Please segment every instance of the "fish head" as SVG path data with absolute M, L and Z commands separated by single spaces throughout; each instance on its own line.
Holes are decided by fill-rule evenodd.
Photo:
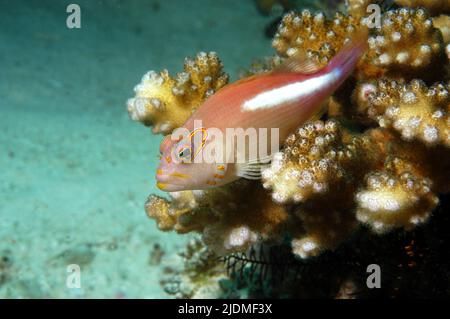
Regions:
M 198 141 L 193 138 L 195 134 L 191 133 L 184 137 L 173 140 L 171 136 L 167 136 L 162 142 L 160 146 L 160 162 L 156 173 L 157 187 L 164 191 L 170 192 L 186 190 L 192 190 L 208 188 L 210 179 L 215 173 L 215 164 L 201 161 L 195 161 L 196 156 L 202 151 L 206 143 L 206 139 Z

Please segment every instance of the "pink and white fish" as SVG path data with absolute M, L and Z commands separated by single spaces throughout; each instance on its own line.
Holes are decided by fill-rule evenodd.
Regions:
M 278 68 L 272 72 L 250 77 L 225 86 L 207 99 L 184 124 L 183 128 L 192 134 L 175 140 L 169 135 L 163 140 L 160 147 L 161 159 L 156 176 L 158 189 L 170 192 L 174 191 L 203 189 L 223 185 L 239 178 L 258 178 L 260 174 L 260 166 L 268 159 L 249 157 L 247 163 L 240 163 L 229 158 L 214 162 L 196 162 L 195 157 L 203 154 L 211 141 L 208 137 L 212 127 L 225 133 L 227 128 L 258 129 L 278 129 L 279 144 L 283 141 L 300 126 L 321 112 L 324 103 L 352 72 L 358 60 L 367 48 L 367 33 L 361 31 L 354 36 L 325 67 L 319 67 L 304 54 L 300 54 L 288 59 Z M 202 121 L 201 129 L 193 125 L 195 121 Z M 201 143 L 193 143 L 195 136 L 200 136 Z

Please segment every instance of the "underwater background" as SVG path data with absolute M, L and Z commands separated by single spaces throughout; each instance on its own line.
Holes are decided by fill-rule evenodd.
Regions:
M 124 104 L 145 70 L 166 68 L 172 72 L 181 69 L 184 56 L 193 56 L 200 51 L 218 51 L 230 75 L 235 75 L 239 68 L 249 64 L 252 58 L 270 53 L 270 39 L 264 36 L 264 29 L 270 19 L 259 14 L 253 1 L 227 0 L 208 1 L 154 0 L 75 1 L 81 7 L 81 29 L 66 28 L 66 7 L 74 1 L 48 0 L 0 0 L 0 286 L 0 298 L 60 298 L 64 297 L 103 298 L 161 298 L 166 296 L 159 283 L 158 254 L 166 258 L 184 245 L 188 237 L 159 231 L 154 222 L 146 217 L 143 206 L 149 193 L 161 193 L 155 186 L 154 172 L 158 161 L 156 156 L 161 138 L 130 120 Z M 81 268 L 81 289 L 69 289 L 66 285 L 68 264 L 78 264 Z

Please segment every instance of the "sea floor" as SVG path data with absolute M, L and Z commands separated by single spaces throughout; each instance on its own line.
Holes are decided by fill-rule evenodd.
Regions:
M 161 137 L 152 135 L 149 129 L 129 119 L 125 107 L 125 100 L 133 95 L 132 89 L 146 71 L 167 68 L 171 72 L 181 71 L 184 56 L 193 56 L 200 51 L 216 51 L 224 62 L 226 71 L 235 76 L 238 69 L 249 65 L 253 58 L 271 54 L 270 41 L 264 37 L 264 29 L 271 19 L 258 14 L 253 1 L 231 0 L 178 0 L 143 0 L 75 1 L 81 7 L 81 29 L 67 29 L 66 24 L 66 6 L 74 1 L 38 0 L 0 1 L 0 298 L 161 298 L 168 297 L 159 285 L 160 268 L 151 256 L 155 245 L 160 245 L 164 258 L 168 258 L 184 245 L 188 237 L 159 231 L 154 222 L 146 218 L 143 206 L 149 193 L 161 193 L 155 187 L 154 174 Z M 81 288 L 69 288 L 67 267 L 71 264 L 79 264 L 81 272 Z

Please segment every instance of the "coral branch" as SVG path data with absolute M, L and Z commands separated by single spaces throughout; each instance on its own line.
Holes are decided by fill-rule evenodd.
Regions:
M 373 83 L 362 83 L 358 85 L 355 91 L 354 97 L 360 113 L 365 113 L 366 116 L 375 121 L 382 127 L 386 127 L 399 132 L 402 138 L 409 141 L 415 139 L 429 145 L 443 144 L 450 147 L 450 117 L 449 119 L 450 105 L 449 84 L 436 84 L 428 88 L 425 83 L 419 80 L 415 80 L 406 84 L 393 80 L 384 79 Z
M 423 9 L 402 9 L 387 11 L 382 18 L 381 29 L 374 34 L 369 40 L 370 51 L 369 56 L 373 57 L 370 62 L 378 67 L 385 69 L 391 75 L 398 77 L 397 73 L 409 77 L 435 65 L 438 65 L 444 61 L 444 45 L 440 31 L 433 27 L 432 21 Z
M 371 173 L 367 177 L 367 187 L 357 193 L 357 217 L 359 221 L 369 224 L 374 231 L 378 233 L 383 233 L 394 227 L 403 227 L 406 229 L 410 229 L 426 221 L 437 204 L 439 199 L 432 193 L 430 188 L 431 184 L 429 180 L 418 177 L 407 171 L 399 175 L 397 172 L 380 171 Z
M 433 14 L 438 13 L 450 13 L 450 1 L 448 0 L 395 0 L 396 3 L 402 6 L 404 6 L 414 8 L 422 7 L 425 8 Z
M 222 65 L 216 53 L 212 52 L 208 53 L 200 52 L 194 60 L 187 58 L 184 64 L 184 72 L 178 73 L 175 78 L 171 78 L 167 70 L 157 73 L 154 71 L 150 71 L 143 76 L 141 82 L 134 89 L 136 96 L 127 101 L 127 108 L 131 118 L 148 126 L 153 126 L 153 133 L 169 134 L 174 128 L 181 126 L 189 117 L 192 113 L 206 98 L 225 85 L 228 81 L 228 75 L 222 72 Z
M 338 12 L 332 20 L 327 19 L 323 13 L 318 13 L 314 15 L 306 9 L 300 13 L 290 12 L 284 16 L 272 43 L 278 54 L 284 57 L 294 56 L 296 52 L 304 50 L 312 58 L 322 65 L 326 65 L 328 62 L 341 47 L 346 39 L 349 39 L 356 29 L 356 20 L 350 16 L 346 16 Z
M 294 134 L 287 138 L 285 151 L 276 155 L 270 168 L 264 171 L 263 176 L 264 186 L 273 189 L 273 197 L 275 201 L 283 203 L 288 202 L 303 202 L 318 195 L 323 196 L 334 193 L 336 189 L 354 184 L 363 174 L 366 170 L 377 163 L 379 159 L 377 145 L 369 136 L 352 135 L 335 121 L 319 121 L 303 126 Z

